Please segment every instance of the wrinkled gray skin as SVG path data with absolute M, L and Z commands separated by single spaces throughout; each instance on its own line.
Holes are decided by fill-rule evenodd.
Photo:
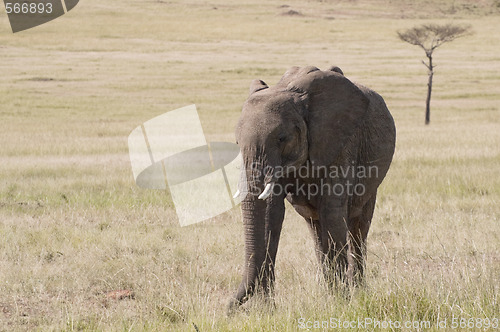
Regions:
M 299 214 L 307 221 L 314 239 L 318 258 L 323 268 L 325 279 L 330 285 L 339 284 L 353 285 L 360 282 L 363 276 L 366 239 L 374 210 L 377 189 L 388 171 L 395 148 L 395 125 L 382 97 L 372 90 L 352 82 L 346 78 L 338 66 L 322 71 L 314 67 L 293 67 L 286 72 L 276 86 L 270 87 L 260 80 L 253 81 L 250 88 L 250 96 L 244 105 L 236 130 L 236 138 L 243 157 L 243 177 L 247 180 L 248 192 L 241 204 L 245 234 L 245 267 L 241 284 L 229 305 L 230 313 L 257 291 L 261 291 L 265 295 L 272 295 L 275 261 L 285 210 L 284 199 L 288 200 Z M 299 174 L 292 172 L 277 174 L 278 169 L 291 170 L 305 167 L 309 170 L 332 169 L 342 170 L 350 167 L 361 170 L 358 166 L 377 170 L 369 176 L 352 172 L 338 176 L 324 173 L 322 177 L 312 172 Z M 308 185 L 326 188 L 347 188 L 349 183 L 362 185 L 364 192 L 358 189 L 358 194 L 331 190 L 316 193 L 312 190 L 299 190 Z M 270 182 L 274 191 L 265 200 L 258 197 Z

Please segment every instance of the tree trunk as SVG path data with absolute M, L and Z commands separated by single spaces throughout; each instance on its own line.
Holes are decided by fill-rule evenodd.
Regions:
M 426 103 L 425 123 L 427 126 L 430 122 L 430 104 L 432 88 L 433 72 L 432 56 L 429 55 L 428 58 L 429 58 L 429 62 L 428 69 L 429 69 L 428 88 Z

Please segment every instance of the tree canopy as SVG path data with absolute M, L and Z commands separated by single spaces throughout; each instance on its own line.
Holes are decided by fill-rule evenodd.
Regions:
M 425 24 L 411 28 L 402 32 L 398 32 L 398 35 L 401 40 L 413 45 L 419 46 L 425 51 L 427 55 L 431 54 L 435 49 L 445 43 L 450 42 L 460 37 L 471 34 L 471 29 L 470 25 L 461 25 L 450 23 L 442 25 L 434 24 Z

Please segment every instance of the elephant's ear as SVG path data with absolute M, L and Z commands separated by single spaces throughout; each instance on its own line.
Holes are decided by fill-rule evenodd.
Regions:
M 253 80 L 250 85 L 249 94 L 250 95 L 254 94 L 254 93 L 268 88 L 268 86 L 264 81 L 255 79 L 257 80 Z
M 336 71 L 314 71 L 289 83 L 287 90 L 301 92 L 307 94 L 307 118 L 309 138 L 309 160 L 318 166 L 330 166 L 338 157 L 348 140 L 355 132 L 363 120 L 368 108 L 369 100 L 360 89 L 349 80 Z

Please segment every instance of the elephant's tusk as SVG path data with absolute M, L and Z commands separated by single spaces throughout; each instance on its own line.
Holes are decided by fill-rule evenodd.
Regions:
M 273 187 L 274 183 L 272 182 L 271 182 L 267 184 L 264 190 L 258 197 L 259 199 L 263 200 L 267 199 L 267 197 L 271 194 Z
M 233 200 L 234 199 L 238 198 L 240 194 L 240 191 L 239 188 L 233 196 Z

